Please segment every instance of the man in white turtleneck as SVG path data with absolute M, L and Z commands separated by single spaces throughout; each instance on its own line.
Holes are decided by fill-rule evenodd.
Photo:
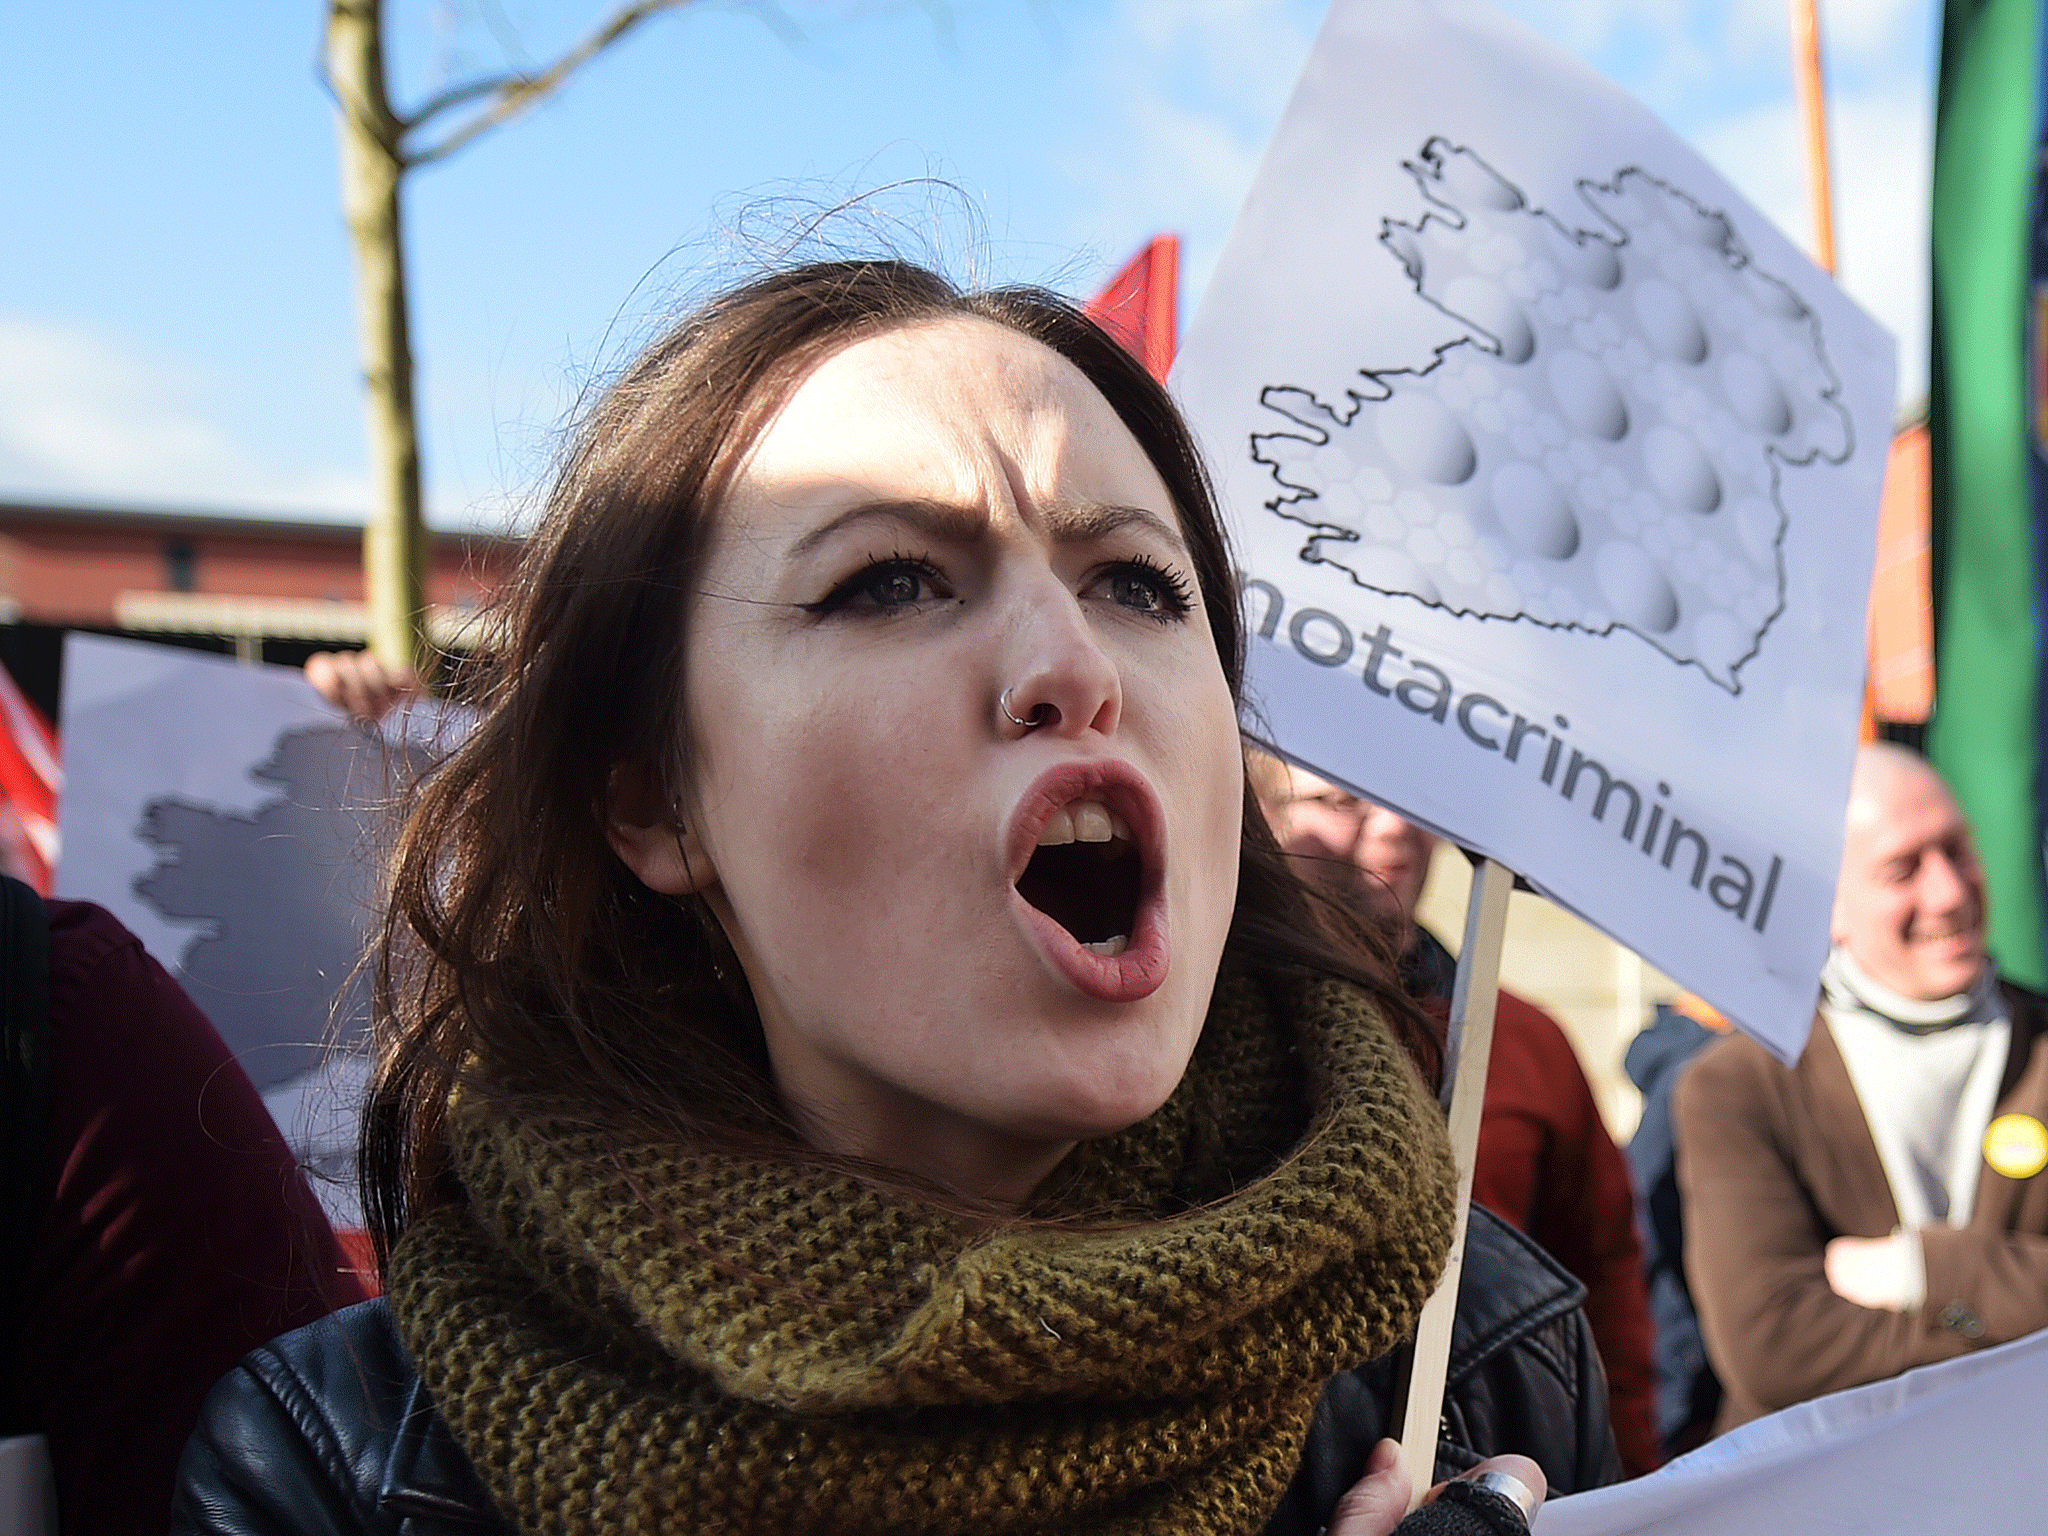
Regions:
M 1819 1016 L 1800 1064 L 1787 1070 L 1752 1042 L 1735 1037 L 1706 1048 L 1679 1084 L 1673 1101 L 1690 1282 L 1712 1362 L 1726 1391 L 1718 1429 L 1817 1396 L 2048 1326 L 2048 1050 L 2044 999 L 2000 983 L 1984 949 L 1985 886 L 1965 818 L 1939 776 L 1917 755 L 1893 745 L 1866 746 L 1856 762 Z

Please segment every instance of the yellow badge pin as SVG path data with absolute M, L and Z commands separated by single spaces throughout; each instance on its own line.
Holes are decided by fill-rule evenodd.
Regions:
M 2028 1179 L 2048 1165 L 2048 1130 L 2038 1118 L 2020 1113 L 2008 1113 L 1994 1119 L 1987 1129 L 1984 1141 L 1984 1156 L 1991 1168 L 2000 1174 L 2013 1179 Z

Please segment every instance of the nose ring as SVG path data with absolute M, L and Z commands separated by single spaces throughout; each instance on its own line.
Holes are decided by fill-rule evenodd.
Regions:
M 1009 705 L 1015 688 L 1006 688 L 999 699 L 999 711 L 1009 723 L 1028 732 L 1042 723 L 1046 706 L 1042 704 L 1035 707 L 1031 716 L 1027 718 L 1020 718 L 1013 713 Z

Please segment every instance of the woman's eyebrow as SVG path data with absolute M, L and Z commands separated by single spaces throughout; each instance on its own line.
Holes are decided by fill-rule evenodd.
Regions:
M 888 522 L 906 525 L 935 542 L 954 543 L 971 541 L 985 529 L 987 518 L 982 511 L 942 502 L 922 499 L 889 499 L 864 502 L 849 508 L 801 536 L 791 547 L 790 557 L 802 557 L 844 531 L 869 522 Z
M 845 530 L 874 520 L 903 524 L 938 543 L 969 543 L 984 533 L 988 521 L 985 509 L 914 498 L 870 501 L 851 507 L 800 537 L 791 548 L 791 558 L 803 556 Z M 1172 523 L 1141 507 L 1088 503 L 1060 503 L 1045 508 L 1045 519 L 1055 543 L 1079 543 L 1100 539 L 1134 523 L 1183 552 L 1187 546 L 1179 529 Z
M 1086 542 L 1105 537 L 1127 526 L 1136 524 L 1178 549 L 1185 551 L 1185 540 L 1179 528 L 1151 511 L 1133 506 L 1081 503 L 1057 505 L 1047 508 L 1047 518 L 1054 540 L 1063 543 Z

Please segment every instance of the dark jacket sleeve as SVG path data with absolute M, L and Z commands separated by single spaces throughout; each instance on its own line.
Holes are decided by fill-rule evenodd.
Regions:
M 421 1385 L 381 1300 L 347 1309 L 254 1352 L 210 1397 L 180 1467 L 172 1528 L 174 1536 L 475 1536 L 508 1531 Z M 1482 1210 L 1474 1211 L 1449 1365 L 1450 1375 L 1435 1470 L 1440 1480 L 1502 1451 L 1531 1455 L 1543 1467 L 1553 1492 L 1564 1493 L 1612 1482 L 1620 1476 L 1599 1363 L 1579 1305 L 1584 1289 L 1537 1247 Z M 1267 1529 L 1269 1536 L 1316 1536 L 1339 1498 L 1361 1475 L 1371 1448 L 1387 1431 L 1397 1362 L 1391 1356 L 1334 1378 L 1316 1408 L 1298 1473 Z
M 216 1386 L 180 1462 L 171 1529 L 174 1535 L 251 1536 L 362 1536 L 391 1530 L 360 1497 L 365 1491 L 333 1433 L 317 1387 L 306 1382 L 272 1351 L 263 1349 L 235 1369 Z
M 1967 1228 L 1932 1227 L 1921 1230 L 1927 1292 L 1922 1310 L 1979 1346 L 2002 1343 L 2048 1326 L 2048 1172 L 2036 1171 L 2018 1178 L 1987 1163 L 1981 1166 L 1974 1214 Z M 1997 1114 L 2016 1113 L 2048 1121 L 2048 997 L 2002 982 L 2014 1032 Z
M 1612 1428 L 1607 1383 L 1596 1344 L 1582 1307 L 1584 1288 L 1536 1244 L 1476 1207 L 1472 1213 L 1438 1457 L 1438 1478 L 1456 1475 L 1490 1456 L 1514 1451 L 1538 1461 L 1554 1493 L 1578 1492 L 1619 1481 L 1623 1471 Z
M 64 1529 L 102 1536 L 161 1533 L 178 1455 L 209 1387 L 255 1344 L 363 1296 L 363 1288 L 259 1096 L 212 1026 L 165 971 L 111 915 L 90 903 L 49 902 L 52 1079 L 47 1202 L 28 1255 L 25 1319 L 14 1353 L 15 1418 L 48 1434 Z
M 171 1529 L 174 1536 L 472 1536 L 507 1530 L 425 1393 L 381 1300 L 335 1314 L 252 1352 L 210 1395 L 179 1466 Z
M 1604 1373 L 1580 1305 L 1585 1289 L 1535 1244 L 1483 1209 L 1473 1208 L 1433 1476 L 1445 1480 L 1495 1454 L 1527 1454 L 1543 1468 L 1552 1494 L 1576 1492 L 1618 1481 L 1622 1473 L 1610 1422 Z M 1390 1412 L 1406 1350 L 1334 1378 L 1317 1405 L 1298 1472 L 1264 1536 L 1313 1536 L 1327 1524 L 1339 1498 L 1359 1479 L 1375 1442 L 1399 1430 Z

